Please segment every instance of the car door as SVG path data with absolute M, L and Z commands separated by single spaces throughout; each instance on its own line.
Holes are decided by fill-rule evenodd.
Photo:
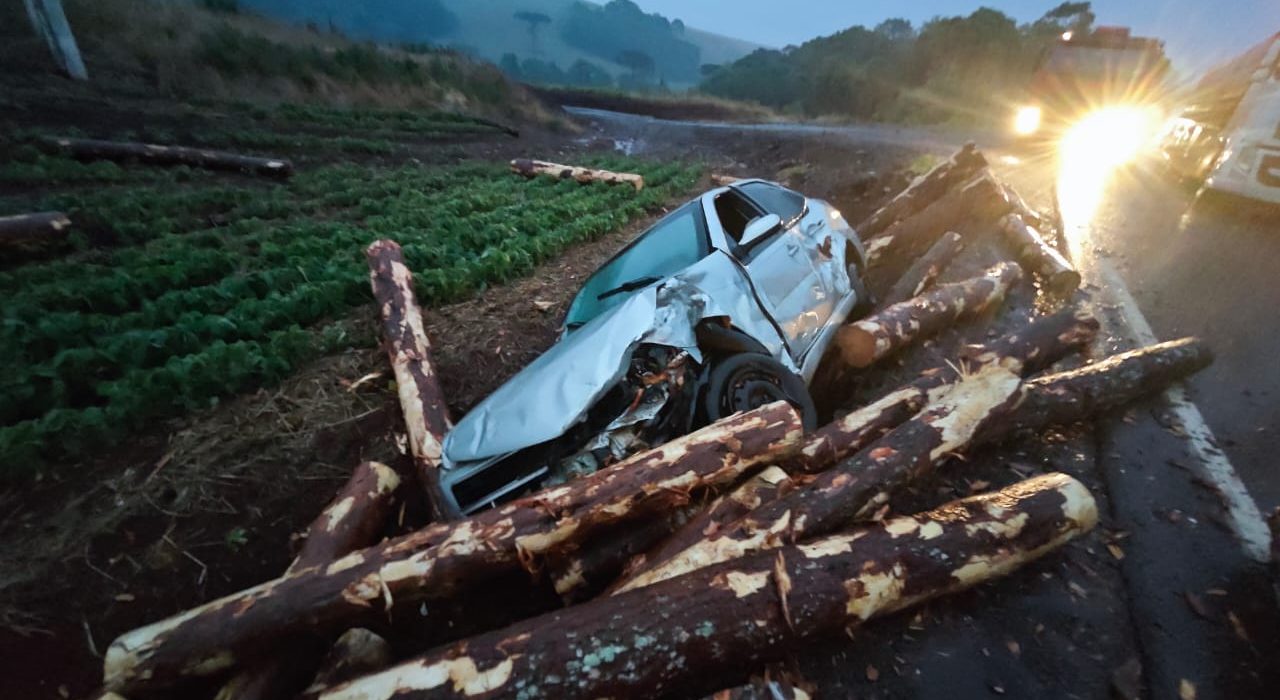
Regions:
M 745 244 L 740 243 L 741 235 L 752 219 L 771 212 L 737 188 L 731 188 L 716 196 L 714 212 L 733 246 L 733 253 L 745 269 L 765 309 L 773 318 L 786 341 L 793 359 L 802 356 L 816 338 L 823 324 L 831 313 L 830 304 L 821 302 L 829 297 L 811 259 L 810 243 L 802 230 L 802 213 L 791 212 L 789 219 L 779 214 L 784 223 L 770 235 Z

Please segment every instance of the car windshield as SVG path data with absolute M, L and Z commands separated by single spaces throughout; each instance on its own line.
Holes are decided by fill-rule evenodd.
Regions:
M 701 204 L 696 200 L 671 213 L 617 255 L 590 277 L 573 302 L 566 318 L 566 328 L 576 328 L 622 302 L 637 290 L 680 271 L 704 257 L 709 250 Z

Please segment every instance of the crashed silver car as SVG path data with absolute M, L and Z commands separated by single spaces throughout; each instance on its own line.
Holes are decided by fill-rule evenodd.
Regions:
M 511 498 L 535 486 L 554 484 L 597 469 L 637 451 L 669 440 L 728 415 L 785 398 L 798 408 L 810 429 L 817 418 L 807 387 L 839 326 L 868 301 L 862 282 L 864 252 L 861 241 L 833 206 L 762 180 L 745 180 L 709 191 L 668 214 L 592 274 L 569 306 L 560 341 L 465 415 L 444 440 L 439 500 L 459 516 Z

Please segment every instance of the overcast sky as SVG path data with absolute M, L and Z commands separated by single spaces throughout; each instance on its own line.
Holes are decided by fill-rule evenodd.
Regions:
M 1034 20 L 1062 0 L 645 0 L 635 0 L 643 9 L 686 21 L 689 25 L 775 47 L 795 44 L 857 24 L 872 26 L 885 18 L 903 16 L 918 25 L 934 16 L 966 15 L 983 4 L 1000 10 L 1022 22 Z M 1099 23 L 1131 26 L 1137 35 L 1162 37 L 1167 43 L 1167 50 L 1179 71 L 1195 70 L 1241 52 L 1270 35 L 1280 31 L 1280 0 L 1094 0 L 1093 5 Z

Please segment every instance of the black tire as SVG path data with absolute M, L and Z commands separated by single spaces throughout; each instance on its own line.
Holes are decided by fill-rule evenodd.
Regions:
M 817 412 L 803 379 L 776 360 L 766 355 L 751 353 L 741 353 L 719 360 L 711 369 L 702 399 L 703 414 L 709 423 L 741 411 L 750 410 L 780 400 L 786 400 L 799 411 L 806 432 L 816 428 Z

